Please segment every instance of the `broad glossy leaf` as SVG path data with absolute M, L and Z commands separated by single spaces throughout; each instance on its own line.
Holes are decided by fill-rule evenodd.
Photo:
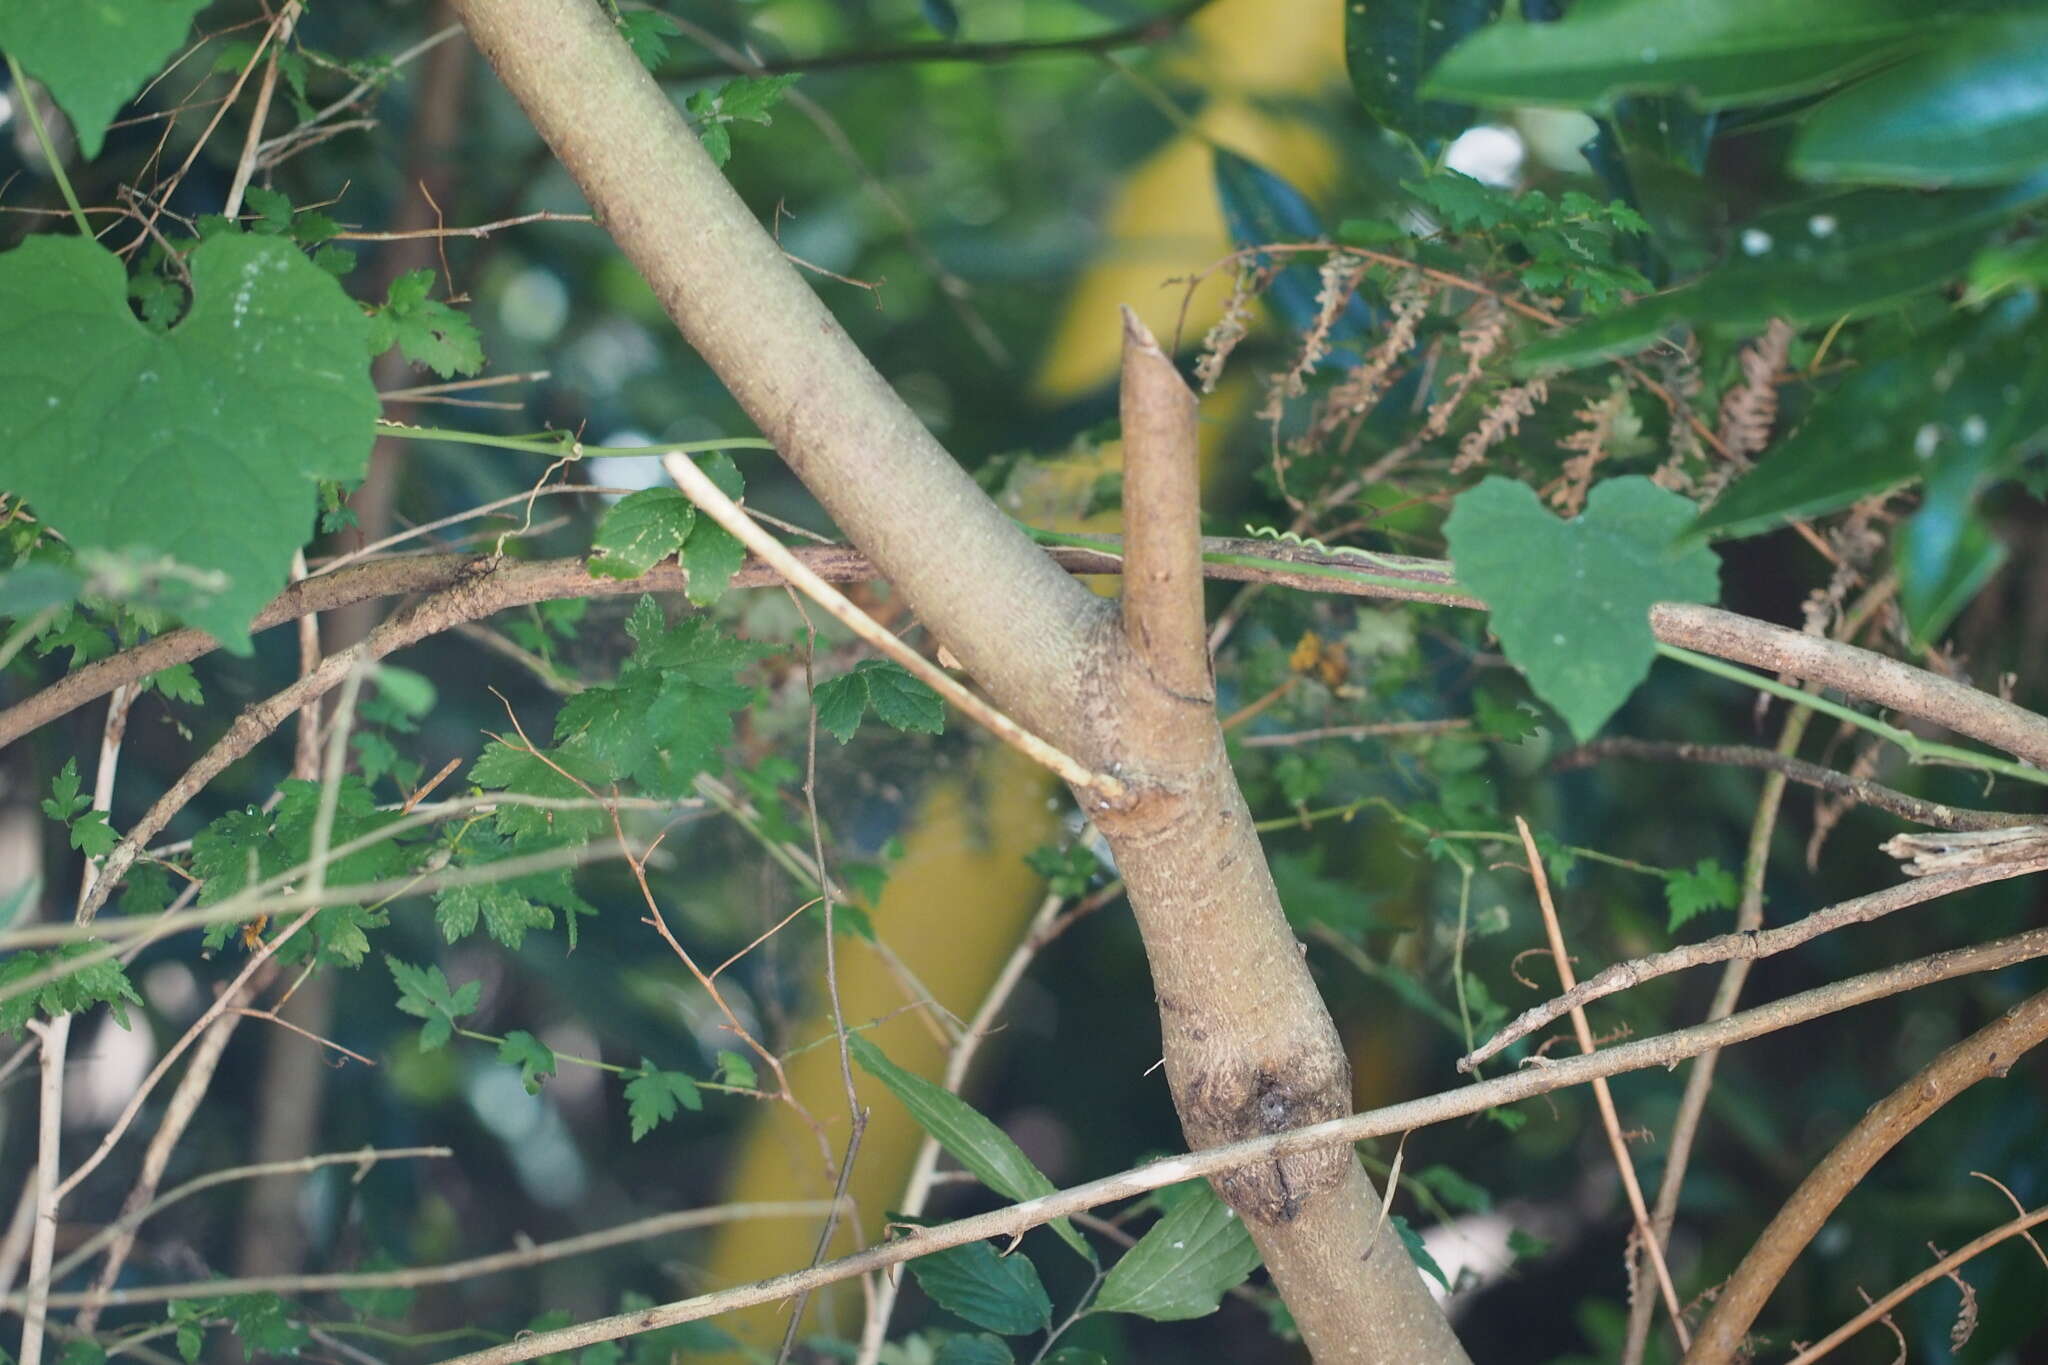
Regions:
M 1055 1192 L 1054 1185 L 999 1127 L 954 1094 L 896 1065 L 875 1045 L 859 1035 L 848 1036 L 848 1047 L 855 1062 L 887 1087 L 921 1125 L 954 1159 L 999 1194 L 1020 1202 Z M 1094 1262 L 1094 1252 L 1067 1219 L 1058 1219 L 1050 1226 L 1079 1253 Z
M 72 122 L 86 158 L 98 156 L 108 126 L 117 112 L 169 58 L 190 30 L 192 17 L 208 0 L 8 0 L 0 6 L 0 46 L 45 86 Z
M 1495 476 L 1458 496 L 1445 530 L 1459 579 L 1488 601 L 1492 631 L 1538 696 L 1559 711 L 1579 739 L 1591 738 L 1648 673 L 1657 646 L 1648 619 L 1649 608 L 1658 601 L 1712 602 L 1718 594 L 1718 559 L 1703 545 L 1674 550 L 1673 540 L 1693 518 L 1693 504 L 1643 477 L 1629 476 L 1596 484 L 1580 517 L 1564 522 L 1551 513 L 1528 486 Z
M 334 280 L 282 239 L 230 234 L 201 243 L 189 256 L 194 300 L 186 317 L 168 333 L 151 332 L 130 310 L 120 258 L 77 238 L 35 237 L 0 257 L 0 485 L 22 496 L 75 547 L 146 551 L 175 560 L 198 589 L 182 615 L 238 652 L 248 651 L 250 618 L 284 585 L 293 553 L 312 535 L 320 479 L 360 479 L 366 467 L 379 405 L 369 377 L 363 314 Z
M 1013 1365 L 1014 1356 L 1007 1344 L 998 1338 L 981 1332 L 972 1336 L 960 1335 L 949 1338 L 932 1358 L 933 1365 Z
M 1910 629 L 1918 640 L 1934 642 L 2009 556 L 2006 548 L 1977 514 L 1967 510 L 1959 519 L 1929 516 L 1925 510 L 1901 526 L 1894 539 L 1894 559 L 1900 574 L 1900 600 Z
M 1346 59 L 1351 84 L 1367 111 L 1382 125 L 1427 146 L 1458 135 L 1471 123 L 1470 107 L 1424 100 L 1421 93 L 1424 76 L 1452 47 L 1493 20 L 1501 10 L 1499 0 L 1378 0 L 1344 6 Z
M 1243 1281 L 1260 1263 L 1259 1253 L 1243 1223 L 1203 1182 L 1198 1190 L 1181 1199 L 1109 1270 L 1093 1305 L 1100 1311 L 1131 1313 L 1161 1322 L 1202 1317 L 1217 1310 L 1223 1294 Z
M 1041 1330 L 1050 1324 L 1051 1302 L 1031 1261 L 1020 1252 L 1000 1257 L 991 1243 L 981 1241 L 943 1250 L 908 1262 L 922 1290 L 942 1307 L 976 1326 L 1009 1336 Z
M 1938 46 L 1865 79 L 1820 105 L 1806 117 L 1792 154 L 1792 170 L 1810 180 L 1898 183 L 1928 186 L 1999 184 L 2035 173 L 2048 159 L 2048 15 L 2017 13 L 1980 18 L 1948 33 Z
M 1815 90 L 1903 50 L 1938 21 L 1919 0 L 1692 0 L 1598 0 L 1578 5 L 1562 23 L 1537 25 L 1501 21 L 1460 46 L 1437 66 L 1422 90 L 1430 98 L 1498 105 L 1540 104 L 1604 110 L 1620 95 L 1682 91 L 1704 109 L 1775 99 Z
M 1779 209 L 1738 232 L 1734 251 L 1720 266 L 1689 284 L 1529 345 L 1516 363 L 1524 374 L 1575 367 L 1639 350 L 1681 320 L 1697 327 L 1755 328 L 1778 316 L 1799 325 L 1869 312 L 1956 277 L 1967 268 L 1989 232 L 2048 198 L 2048 172 L 2008 188 L 1932 194 L 1885 190 L 1858 191 Z

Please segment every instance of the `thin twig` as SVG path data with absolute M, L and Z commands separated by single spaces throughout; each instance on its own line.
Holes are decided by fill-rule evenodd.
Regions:
M 663 465 L 686 495 L 746 547 L 855 634 L 900 665 L 1005 742 L 1078 789 L 1095 793 L 1105 802 L 1116 802 L 1126 796 L 1125 784 L 1110 775 L 1094 773 L 1077 760 L 1029 731 L 922 657 L 830 585 L 779 542 L 762 530 L 686 456 L 675 454 L 664 457 Z
M 1956 976 L 1994 970 L 2048 954 L 2048 929 L 2038 929 L 2006 939 L 1940 954 L 1794 995 L 1716 1022 L 1536 1066 L 1413 1101 L 1167 1159 L 994 1211 L 935 1227 L 912 1229 L 907 1235 L 823 1265 L 718 1292 L 545 1332 L 447 1360 L 441 1365 L 506 1365 L 770 1302 L 969 1242 L 1015 1236 L 1052 1220 L 1193 1178 L 1444 1122 L 1600 1078 L 1655 1066 L 1668 1067 L 1708 1048 L 1722 1047 L 1782 1030 L 1791 1025 Z
M 1681 1308 L 1660 1245 L 1652 1229 L 1650 1216 L 1606 1078 L 1595 1078 L 1592 1087 L 1602 1123 L 1634 1219 L 1637 1235 L 1653 1268 L 1659 1288 L 1681 1347 L 1691 1344 Z M 1545 866 L 1528 822 L 1519 814 L 1514 818 L 1534 883 L 1548 943 L 1562 985 L 1568 993 L 1574 984 L 1572 967 L 1550 891 Z M 1570 1011 L 1574 1032 L 1582 1054 L 1594 1054 L 1597 1045 L 1582 1006 L 1574 1006 Z M 1394 1182 L 1389 1182 L 1390 1198 Z
M 1549 1001 L 1526 1010 L 1458 1063 L 1460 1071 L 1469 1071 L 1555 1019 L 1583 1005 L 1668 974 L 1698 966 L 1737 959 L 1754 960 L 1784 952 L 1834 930 L 1878 919 L 1895 911 L 1982 885 L 2048 870 L 2048 858 L 2030 858 L 1912 879 L 1814 912 L 1801 919 L 1773 929 L 1732 933 L 1614 964 Z

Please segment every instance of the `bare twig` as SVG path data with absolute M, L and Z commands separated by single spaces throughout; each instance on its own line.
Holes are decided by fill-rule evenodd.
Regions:
M 1985 884 L 2048 870 L 2048 858 L 2025 859 L 1910 880 L 1819 910 L 1799 920 L 1770 930 L 1736 932 L 1615 964 L 1551 1000 L 1527 1010 L 1459 1062 L 1460 1071 L 1468 1071 L 1548 1023 L 1578 1007 L 1664 975 L 1715 962 L 1758 959 L 1789 950 L 1833 930 L 1878 919 L 1895 911 Z
M 1591 1084 L 1612 1155 L 1635 1222 L 1637 1235 L 1654 1271 L 1659 1289 L 1682 1347 L 1690 1344 L 1679 1300 L 1658 1242 L 1606 1078 L 1596 1078 Z M 1575 983 L 1571 962 L 1552 899 L 1545 866 L 1528 822 L 1518 814 L 1515 821 L 1537 894 L 1548 944 L 1562 985 L 1568 993 Z M 1582 1006 L 1574 1006 L 1570 1012 L 1574 1032 L 1582 1054 L 1594 1054 L 1597 1045 Z M 1389 1179 L 1390 1198 L 1394 1181 Z
M 1116 801 L 1126 793 L 1123 784 L 1111 775 L 1094 773 L 1074 758 L 1030 732 L 917 653 L 835 589 L 754 522 L 685 455 L 671 453 L 662 462 L 679 487 L 718 524 L 860 638 L 933 689 L 1003 741 L 1082 791 L 1093 791 L 1104 801 Z
M 1656 741 L 1619 737 L 1594 741 L 1559 755 L 1549 766 L 1556 772 L 1588 767 L 1610 756 L 1661 762 L 1685 762 L 1736 766 L 1783 774 L 1786 778 L 1938 829 L 1963 831 L 1999 829 L 2043 823 L 2048 818 L 2038 814 L 1974 810 L 1924 800 L 1875 782 L 1782 753 L 1757 747 Z
M 505 1365 L 786 1298 L 798 1292 L 880 1270 L 940 1250 L 990 1238 L 1011 1237 L 1048 1222 L 1173 1183 L 1443 1122 L 1594 1079 L 1677 1062 L 1703 1051 L 1773 1033 L 1795 1024 L 1917 987 L 2048 955 L 2048 928 L 1945 953 L 1794 995 L 1726 1019 L 1522 1070 L 1412 1101 L 1168 1159 L 1008 1207 L 907 1235 L 812 1269 L 795 1272 L 727 1290 L 523 1337 L 513 1342 L 453 1358 L 443 1365 Z
M 2048 990 L 2032 996 L 1984 1028 L 1947 1049 L 1871 1108 L 1814 1168 L 1755 1241 L 1717 1297 L 1686 1362 L 1695 1365 L 1733 1360 L 1763 1306 L 1798 1256 L 1840 1204 L 1886 1153 L 1960 1094 L 1988 1076 L 2003 1076 L 2021 1055 L 2048 1040 Z

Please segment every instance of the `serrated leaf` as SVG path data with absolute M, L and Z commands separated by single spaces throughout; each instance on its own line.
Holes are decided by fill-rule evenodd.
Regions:
M 866 674 L 869 698 L 878 719 L 900 731 L 939 735 L 944 730 L 944 706 L 937 692 L 900 665 L 888 660 L 864 660 L 856 668 Z
M 467 780 L 485 789 L 549 798 L 587 800 L 590 794 L 573 779 L 595 784 L 605 780 L 590 756 L 561 748 L 539 753 L 494 739 L 468 772 Z M 588 841 L 607 827 L 603 811 L 596 809 L 553 809 L 507 804 L 495 813 L 496 830 L 521 846 Z
M 813 699 L 819 726 L 828 732 L 842 745 L 848 743 L 857 731 L 868 706 L 868 689 L 866 679 L 857 668 L 815 685 Z
M 396 345 L 407 360 L 431 369 L 444 380 L 456 374 L 474 375 L 484 367 L 484 357 L 475 325 L 464 312 L 429 296 L 435 273 L 429 267 L 403 274 L 388 287 L 386 302 L 372 315 L 369 348 L 372 355 L 381 354 Z
M 1817 88 L 1904 49 L 1940 19 L 1912 0 L 1826 0 L 1790 7 L 1777 0 L 1614 0 L 1601 4 L 1582 4 L 1561 22 L 1539 24 L 1500 22 L 1464 43 L 1438 64 L 1422 90 L 1426 97 L 1498 105 L 1542 104 L 1605 111 L 1616 97 L 1632 93 L 1682 92 L 1704 109 L 1779 99 Z
M 595 535 L 587 566 L 594 575 L 622 579 L 638 577 L 681 548 L 696 522 L 696 508 L 678 488 L 657 487 L 634 492 L 607 511 Z
M 948 1339 L 932 1358 L 932 1365 L 1013 1365 L 1014 1357 L 1008 1345 L 998 1338 L 984 1333 L 971 1336 L 957 1335 Z
M 619 31 L 641 64 L 651 72 L 668 56 L 668 39 L 682 33 L 674 18 L 655 10 L 621 11 L 615 20 Z
M 515 1030 L 505 1036 L 500 1045 L 498 1055 L 500 1061 L 520 1067 L 522 1084 L 529 1094 L 538 1094 L 547 1079 L 555 1075 L 557 1064 L 555 1055 L 550 1048 L 527 1031 Z
M 719 600 L 744 562 L 746 552 L 743 543 L 708 517 L 700 517 L 684 545 L 681 562 L 686 572 L 686 594 L 696 606 L 712 605 Z M 744 496 L 744 477 L 732 459 L 721 451 L 695 459 L 700 470 L 727 496 L 737 502 Z
M 1030 1260 L 1019 1251 L 1003 1257 L 985 1240 L 942 1250 L 907 1263 L 922 1290 L 942 1308 L 973 1324 L 1008 1336 L 1042 1330 L 1050 1324 L 1051 1303 Z
M 875 1044 L 856 1034 L 846 1040 L 852 1057 L 869 1074 L 880 1080 L 948 1154 L 997 1193 L 1019 1202 L 1055 1192 L 1054 1185 L 1000 1128 L 957 1096 L 891 1062 Z M 1075 1250 L 1093 1263 L 1094 1252 L 1066 1218 L 1055 1220 L 1050 1226 Z
M 1996 184 L 2020 178 L 2038 168 L 2048 147 L 2048 14 L 2012 13 L 1981 16 L 1943 35 L 1936 45 L 1849 87 L 1811 111 L 1801 124 L 1790 167 L 1802 179 L 1943 186 Z
M 1203 1182 L 1200 1189 L 1179 1201 L 1108 1271 L 1093 1305 L 1099 1311 L 1131 1313 L 1159 1322 L 1203 1317 L 1219 1308 L 1222 1295 L 1243 1281 L 1260 1263 L 1259 1253 L 1243 1223 Z
M 46 87 L 71 120 L 86 159 L 99 155 L 109 123 L 184 41 L 194 15 L 207 0 L 99 0 L 89 4 L 74 0 L 10 0 L 0 8 L 0 46 Z
M 76 1013 L 99 1004 L 108 1004 L 111 1016 L 122 1029 L 130 1026 L 126 1005 L 143 1003 L 118 960 L 104 959 L 55 978 L 30 991 L 0 1000 L 0 1033 L 18 1032 L 36 1014 L 50 1019 Z M 93 950 L 100 945 L 90 941 L 63 945 L 46 951 L 21 950 L 0 958 L 0 988 L 21 981 Z
M 702 1108 L 701 1095 L 693 1080 L 684 1073 L 660 1070 L 643 1057 L 641 1068 L 627 1083 L 625 1091 L 629 1106 L 629 1115 L 632 1141 L 637 1142 L 661 1123 L 673 1119 L 680 1106 L 696 1112 Z
M 1351 85 L 1368 112 L 1384 127 L 1403 134 L 1426 147 L 1462 133 L 1472 123 L 1470 106 L 1449 105 L 1422 98 L 1423 78 L 1452 47 L 1483 27 L 1500 13 L 1500 0 L 1379 0 L 1375 3 L 1345 5 L 1345 54 Z
M 1420 1234 L 1415 1231 L 1404 1216 L 1392 1215 L 1388 1220 L 1402 1243 L 1410 1258 L 1420 1270 L 1434 1279 L 1448 1292 L 1453 1288 L 1445 1273 L 1428 1250 Z
M 385 960 L 400 990 L 399 1010 L 424 1020 L 420 1040 L 421 1051 L 431 1051 L 445 1045 L 452 1036 L 457 1021 L 476 1009 L 481 997 L 481 982 L 472 981 L 453 991 L 438 965 L 416 967 L 386 953 Z
M 1581 740 L 1591 737 L 1648 673 L 1657 645 L 1648 620 L 1649 608 L 1658 601 L 1712 602 L 1718 596 L 1718 559 L 1703 545 L 1675 552 L 1672 542 L 1693 517 L 1693 504 L 1638 475 L 1596 484 L 1582 515 L 1566 523 L 1553 515 L 1527 486 L 1494 476 L 1458 496 L 1445 529 L 1459 580 L 1489 603 L 1491 629 L 1538 696 L 1560 713 Z
M 551 929 L 555 923 L 552 911 L 527 899 L 502 883 L 483 882 L 448 886 L 438 890 L 435 897 L 435 918 L 446 942 L 453 943 L 473 932 L 480 922 L 493 939 L 512 950 L 520 948 L 529 929 Z
M 365 471 L 379 405 L 368 375 L 363 316 L 331 277 L 309 264 L 288 241 L 237 234 L 202 243 L 188 256 L 194 300 L 184 319 L 167 333 L 152 332 L 130 312 L 120 258 L 80 239 L 39 236 L 0 256 L 0 460 L 0 484 L 28 500 L 74 547 L 139 552 L 176 561 L 179 614 L 238 653 L 247 653 L 250 618 L 284 585 L 292 555 L 312 533 L 320 479 L 360 479 Z
M 759 1085 L 757 1071 L 749 1059 L 735 1051 L 722 1049 L 717 1052 L 718 1075 L 725 1083 L 751 1090 Z
M 1733 873 L 1712 857 L 1700 860 L 1693 870 L 1678 870 L 1667 875 L 1664 888 L 1669 910 L 1668 930 L 1675 931 L 1691 919 L 1707 911 L 1734 908 L 1738 894 L 1738 887 Z

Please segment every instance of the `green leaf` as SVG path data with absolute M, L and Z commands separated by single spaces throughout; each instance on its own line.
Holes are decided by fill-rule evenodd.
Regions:
M 660 1070 L 643 1057 L 641 1068 L 627 1083 L 625 1091 L 629 1106 L 631 1137 L 635 1143 L 660 1124 L 674 1118 L 680 1106 L 695 1112 L 702 1109 L 701 1095 L 693 1080 L 684 1073 Z
M 588 754 L 559 748 L 539 753 L 494 739 L 468 772 L 468 780 L 482 788 L 544 798 L 588 800 L 590 794 L 573 779 L 595 784 L 604 780 L 599 767 Z M 495 813 L 496 830 L 521 846 L 585 842 L 609 826 L 601 809 L 554 809 L 506 804 Z
M 758 1086 L 758 1074 L 751 1061 L 738 1052 L 722 1049 L 717 1052 L 718 1076 L 724 1083 L 752 1090 Z
M 288 1317 L 288 1304 L 275 1293 L 249 1293 L 172 1301 L 168 1306 L 170 1320 L 175 1326 L 178 1351 L 189 1363 L 196 1360 L 202 1340 L 201 1329 L 209 1322 L 224 1320 L 243 1348 L 244 1358 L 251 1361 L 274 1355 L 295 1356 L 310 1338 L 306 1327 Z
M 75 757 L 68 759 L 58 774 L 52 779 L 51 788 L 52 796 L 39 803 L 45 815 L 54 820 L 67 823 L 78 812 L 90 806 L 92 799 L 80 794 L 81 781 Z
M 1055 1192 L 1055 1187 L 1000 1128 L 957 1096 L 891 1062 L 877 1046 L 860 1035 L 849 1035 L 847 1042 L 852 1058 L 868 1073 L 881 1081 L 949 1155 L 996 1192 L 1018 1203 Z M 1093 1264 L 1093 1250 L 1064 1217 L 1050 1224 L 1058 1235 Z
M 707 517 L 699 517 L 684 544 L 681 562 L 686 572 L 686 594 L 695 605 L 706 606 L 718 601 L 745 560 L 745 548 L 737 538 Z M 734 461 L 723 452 L 714 452 L 694 460 L 714 485 L 737 503 L 744 495 L 744 478 Z
M 1076 898 L 1085 893 L 1101 870 L 1101 864 L 1091 849 L 1083 842 L 1063 846 L 1051 844 L 1040 845 L 1026 855 L 1025 860 L 1029 867 L 1047 880 L 1049 892 L 1064 898 Z
M 1382 0 L 1344 6 L 1346 61 L 1352 87 L 1369 113 L 1383 126 L 1426 146 L 1460 135 L 1472 123 L 1471 108 L 1425 100 L 1422 96 L 1423 78 L 1450 49 L 1492 21 L 1500 12 L 1500 0 Z
M 1638 475 L 1597 484 L 1581 517 L 1560 521 L 1522 484 L 1493 476 L 1458 497 L 1445 529 L 1459 580 L 1489 603 L 1491 629 L 1538 696 L 1559 711 L 1582 741 L 1596 732 L 1647 674 L 1657 645 L 1648 620 L 1649 607 L 1659 601 L 1713 602 L 1718 594 L 1718 559 L 1703 545 L 1675 553 L 1671 543 L 1694 515 L 1692 503 Z
M 482 882 L 443 887 L 435 895 L 435 918 L 446 942 L 453 943 L 473 932 L 481 921 L 491 938 L 509 948 L 520 948 L 529 929 L 551 929 L 555 923 L 552 911 L 543 905 L 538 905 L 505 883 Z
M 103 1365 L 107 1358 L 106 1351 L 95 1341 L 88 1339 L 76 1339 L 67 1343 L 57 1358 L 58 1365 Z
M 203 694 L 191 664 L 181 663 L 149 675 L 142 680 L 143 691 L 153 689 L 168 700 L 177 701 L 196 706 L 203 705 Z
M 1937 509 L 1926 506 L 1899 529 L 1894 540 L 1894 559 L 1900 569 L 1900 602 L 1915 640 L 1933 642 L 1982 589 L 2008 557 L 2007 547 L 1993 534 L 1983 518 L 1965 510 L 1955 521 L 1929 514 Z
M 610 508 L 599 525 L 587 566 L 597 576 L 625 579 L 638 577 L 683 546 L 696 521 L 696 508 L 678 488 L 658 487 L 635 492 Z
M 1014 1357 L 1008 1345 L 998 1338 L 984 1333 L 971 1336 L 959 1335 L 949 1338 L 932 1358 L 932 1365 L 1013 1365 Z M 921 1262 L 913 1262 L 912 1267 L 914 1272 Z
M 386 953 L 385 960 L 400 990 L 398 1009 L 425 1021 L 421 1031 L 420 1046 L 423 1051 L 435 1050 L 447 1043 L 452 1036 L 456 1021 L 477 1009 L 481 996 L 481 982 L 473 981 L 453 992 L 439 966 L 431 964 L 423 968 L 412 966 Z
M 1693 871 L 1679 870 L 1667 874 L 1664 890 L 1670 911 L 1667 929 L 1674 932 L 1692 918 L 1707 911 L 1733 908 L 1739 892 L 1734 875 L 1715 858 L 1701 859 Z
M 1500 22 L 1461 45 L 1437 66 L 1422 88 L 1425 97 L 1493 105 L 1550 105 L 1606 111 L 1618 95 L 1682 91 L 1703 109 L 1774 100 L 1814 90 L 1900 51 L 1940 21 L 1915 0 L 1817 0 L 1797 6 L 1777 0 L 1613 0 L 1578 5 L 1561 23 Z
M 2007 188 L 1936 194 L 1883 190 L 1858 191 L 1788 206 L 1764 215 L 1736 234 L 1737 251 L 1722 265 L 1689 284 L 1529 344 L 1514 361 L 1517 372 L 1530 373 L 1580 366 L 1643 348 L 1676 322 L 1728 330 L 1757 329 L 1774 317 L 1801 324 L 1864 314 L 1962 275 L 1990 232 L 2048 197 L 2048 171 Z
M 699 136 L 714 163 L 722 168 L 731 156 L 731 140 L 728 125 L 736 120 L 767 124 L 772 121 L 769 111 L 798 76 L 779 75 L 763 77 L 742 77 L 725 83 L 716 90 L 701 90 L 689 95 L 685 108 L 697 125 Z
M 1000 1257 L 990 1243 L 983 1241 L 946 1249 L 908 1262 L 921 1289 L 941 1307 L 972 1324 L 1006 1335 L 1018 1335 L 1043 1329 L 1050 1325 L 1051 1302 L 1030 1259 L 1020 1252 Z
M 855 670 L 865 674 L 870 702 L 878 718 L 898 731 L 939 735 L 944 729 L 944 706 L 937 692 L 900 665 L 888 660 L 862 660 Z
M 320 479 L 359 479 L 365 471 L 378 405 L 363 350 L 364 320 L 333 278 L 313 267 L 287 241 L 237 234 L 202 243 L 189 256 L 194 302 L 184 319 L 168 333 L 151 332 L 128 308 L 124 268 L 117 256 L 78 238 L 32 237 L 0 260 L 0 448 L 0 485 L 22 496 L 76 548 L 139 551 L 176 561 L 182 617 L 246 654 L 249 620 L 285 583 L 292 555 L 311 536 Z
M 2048 14 L 2016 13 L 1982 16 L 1943 35 L 1937 45 L 1848 88 L 1813 110 L 1804 120 L 1790 160 L 1793 172 L 1809 180 L 1895 183 L 1927 186 L 1996 184 L 2021 178 L 2039 167 L 2048 151 Z
M 416 1290 L 400 1287 L 363 1289 L 341 1289 L 338 1294 L 360 1318 L 403 1321 L 409 1312 L 416 1296 Z M 388 1271 L 404 1269 L 403 1264 L 388 1252 L 379 1250 L 361 1262 L 361 1269 L 368 1271 Z
M 118 836 L 108 823 L 106 811 L 88 810 L 78 815 L 71 823 L 69 831 L 69 845 L 92 858 L 104 857 L 118 841 Z
M 143 1003 L 118 960 L 106 958 L 46 982 L 35 989 L 0 1000 L 0 1033 L 18 1032 L 37 1013 L 49 1019 L 75 1013 L 106 1003 L 115 1022 L 124 1029 L 130 1026 L 126 1005 Z M 100 945 L 89 941 L 64 945 L 45 951 L 16 951 L 0 959 L 0 986 L 12 985 L 86 953 Z
M 0 7 L 0 46 L 45 85 L 72 122 L 86 159 L 98 156 L 110 121 L 186 39 L 193 16 L 207 0 L 10 0 Z
M 1202 1182 L 1190 1182 L 1191 1195 L 1174 1203 L 1167 1213 L 1109 1270 L 1095 1299 L 1096 1310 L 1136 1314 L 1159 1322 L 1203 1317 L 1219 1308 L 1222 1295 L 1240 1283 L 1260 1264 L 1259 1254 L 1241 1220 Z
M 436 273 L 429 267 L 399 276 L 389 287 L 385 303 L 372 314 L 368 346 L 372 355 L 380 355 L 396 344 L 407 361 L 428 367 L 444 380 L 456 374 L 474 375 L 484 367 L 484 356 L 474 323 L 458 309 L 429 297 Z
M 1461 1212 L 1474 1213 L 1488 1212 L 1492 1207 L 1492 1197 L 1486 1189 L 1471 1181 L 1449 1166 L 1435 1164 L 1415 1172 L 1412 1178 L 1448 1206 Z
M 498 1055 L 499 1061 L 520 1066 L 522 1083 L 529 1094 L 538 1094 L 547 1079 L 555 1075 L 557 1064 L 553 1051 L 530 1033 L 523 1030 L 515 1030 L 505 1036 L 500 1045 Z
M 636 57 L 647 70 L 654 71 L 668 55 L 668 38 L 679 35 L 682 31 L 673 18 L 656 10 L 620 11 L 616 19 L 618 29 Z
M 1074 1347 L 1067 1347 L 1056 1351 L 1046 1359 L 1046 1365 L 1109 1365 L 1108 1359 L 1096 1351 Z
M 1422 1237 L 1412 1227 L 1404 1216 L 1392 1215 L 1388 1221 L 1400 1239 L 1410 1258 L 1420 1270 L 1434 1279 L 1448 1292 L 1453 1288 L 1441 1267 L 1428 1251 Z
M 857 731 L 867 708 L 868 691 L 866 678 L 856 669 L 817 684 L 812 693 L 819 726 L 832 735 L 842 745 L 848 743 Z

